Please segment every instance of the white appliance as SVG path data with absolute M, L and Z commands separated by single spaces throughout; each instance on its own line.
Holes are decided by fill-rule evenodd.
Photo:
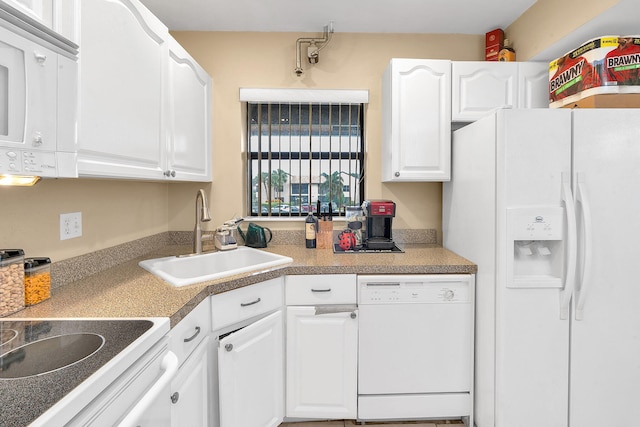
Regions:
M 50 31 L 45 31 L 26 16 L 11 16 L 15 9 L 0 3 L 0 175 L 8 175 L 54 177 L 77 177 L 76 154 L 77 73 L 77 46 Z
M 473 275 L 358 275 L 358 307 L 360 312 L 358 345 L 358 420 L 420 419 L 435 418 L 465 418 L 469 426 L 473 419 Z
M 475 418 L 477 427 L 594 427 L 637 424 L 640 414 L 640 287 L 637 280 L 638 244 L 640 237 L 640 110 L 500 110 L 453 133 L 453 179 L 443 187 L 443 245 L 477 264 L 476 295 L 476 361 Z

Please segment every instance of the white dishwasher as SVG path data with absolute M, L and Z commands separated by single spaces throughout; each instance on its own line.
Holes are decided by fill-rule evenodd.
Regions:
M 358 275 L 359 336 L 358 361 L 358 420 L 395 420 L 461 418 L 469 425 L 473 425 L 473 387 L 474 275 L 435 274 L 431 275 Z

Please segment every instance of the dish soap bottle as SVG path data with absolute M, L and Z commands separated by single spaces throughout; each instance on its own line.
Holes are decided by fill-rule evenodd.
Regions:
M 306 248 L 316 248 L 316 220 L 310 211 L 305 221 L 305 238 Z
M 516 60 L 516 55 L 515 51 L 511 45 L 510 40 L 505 38 L 504 41 L 504 47 L 499 51 L 498 56 L 498 61 L 505 62 L 512 62 Z

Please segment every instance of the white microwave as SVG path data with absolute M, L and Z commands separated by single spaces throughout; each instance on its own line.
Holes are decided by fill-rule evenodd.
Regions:
M 77 177 L 76 155 L 77 101 L 77 63 L 75 58 L 66 56 L 35 42 L 32 37 L 25 37 L 18 28 L 15 32 L 4 26 L 0 26 L 0 175 L 27 175 L 47 177 Z

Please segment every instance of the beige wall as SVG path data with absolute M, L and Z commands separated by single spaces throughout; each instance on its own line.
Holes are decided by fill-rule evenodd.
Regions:
M 94 251 L 167 230 L 192 230 L 194 214 L 193 202 L 198 188 L 205 188 L 212 201 L 213 227 L 231 216 L 243 214 L 243 178 L 242 143 L 243 119 L 238 98 L 239 87 L 310 88 L 346 88 L 369 89 L 370 97 L 366 120 L 367 168 L 366 198 L 391 198 L 398 203 L 397 227 L 441 229 L 441 185 L 436 183 L 384 184 L 380 183 L 380 95 L 381 75 L 391 57 L 444 58 L 459 60 L 477 60 L 483 57 L 484 36 L 392 34 L 334 34 L 332 42 L 320 53 L 320 62 L 314 66 L 305 65 L 306 73 L 301 79 L 293 74 L 296 38 L 321 34 L 269 33 L 221 33 L 179 32 L 174 35 L 213 77 L 214 184 L 172 184 L 101 180 L 46 180 L 31 188 L 0 188 L 0 248 L 24 248 L 29 256 L 49 256 L 56 261 Z M 506 30 L 516 47 L 519 60 L 526 60 L 620 1 L 540 0 Z M 59 241 L 59 213 L 83 212 L 83 234 L 82 238 Z M 286 222 L 272 228 L 298 228 L 300 223 Z
M 95 251 L 168 230 L 168 193 L 166 184 L 156 183 L 79 179 L 43 180 L 33 187 L 0 187 L 0 248 L 23 248 L 27 256 L 48 256 L 57 261 Z M 82 212 L 83 237 L 59 241 L 59 213 Z
M 295 45 L 297 37 L 316 37 L 322 34 L 265 33 L 174 32 L 174 36 L 213 77 L 214 90 L 213 104 L 213 161 L 214 181 L 211 187 L 211 199 L 213 223 L 218 224 L 236 215 L 242 215 L 244 198 L 242 187 L 244 172 L 242 155 L 244 119 L 241 104 L 238 99 L 240 87 L 333 89 L 369 89 L 370 99 L 366 112 L 366 173 L 365 196 L 369 198 L 390 198 L 397 202 L 397 215 L 394 225 L 400 228 L 430 228 L 441 229 L 441 185 L 437 183 L 381 184 L 381 76 L 391 57 L 473 60 L 482 59 L 484 48 L 484 36 L 335 33 L 330 43 L 321 51 L 319 63 L 313 66 L 304 63 L 305 74 L 300 78 L 294 74 L 295 60 Z M 197 187 L 191 186 L 187 195 L 171 186 L 170 229 L 190 229 L 193 225 L 192 209 L 184 210 L 184 202 L 190 202 Z M 302 229 L 302 223 L 289 221 L 268 224 L 273 229 Z
M 298 37 L 318 36 L 320 34 L 268 33 L 197 33 L 179 32 L 174 35 L 213 77 L 214 180 L 212 184 L 174 184 L 86 179 L 44 180 L 32 188 L 0 188 L 0 248 L 24 248 L 28 256 L 48 256 L 57 261 L 169 230 L 191 230 L 193 225 L 195 193 L 203 187 L 211 199 L 213 219 L 212 227 L 235 215 L 243 215 L 243 167 L 242 146 L 243 119 L 238 94 L 239 87 L 307 88 L 342 88 L 369 89 L 370 98 L 366 119 L 367 169 L 366 196 L 370 198 L 391 198 L 398 203 L 397 226 L 405 228 L 441 228 L 441 185 L 437 183 L 386 184 L 380 183 L 381 75 L 391 57 L 446 58 L 458 60 L 482 59 L 484 36 L 450 35 L 334 34 L 332 42 L 320 53 L 320 62 L 314 66 L 305 65 L 306 73 L 301 79 L 292 74 L 295 63 L 295 42 Z M 83 213 L 83 237 L 59 241 L 59 213 L 76 212 Z M 271 228 L 302 228 L 299 222 L 284 222 Z
M 538 0 L 528 10 L 505 30 L 506 34 L 512 41 L 519 61 L 526 61 L 563 38 L 616 4 L 621 0 L 566 0 L 562 1 L 554 0 Z M 596 34 L 595 37 L 604 34 Z

